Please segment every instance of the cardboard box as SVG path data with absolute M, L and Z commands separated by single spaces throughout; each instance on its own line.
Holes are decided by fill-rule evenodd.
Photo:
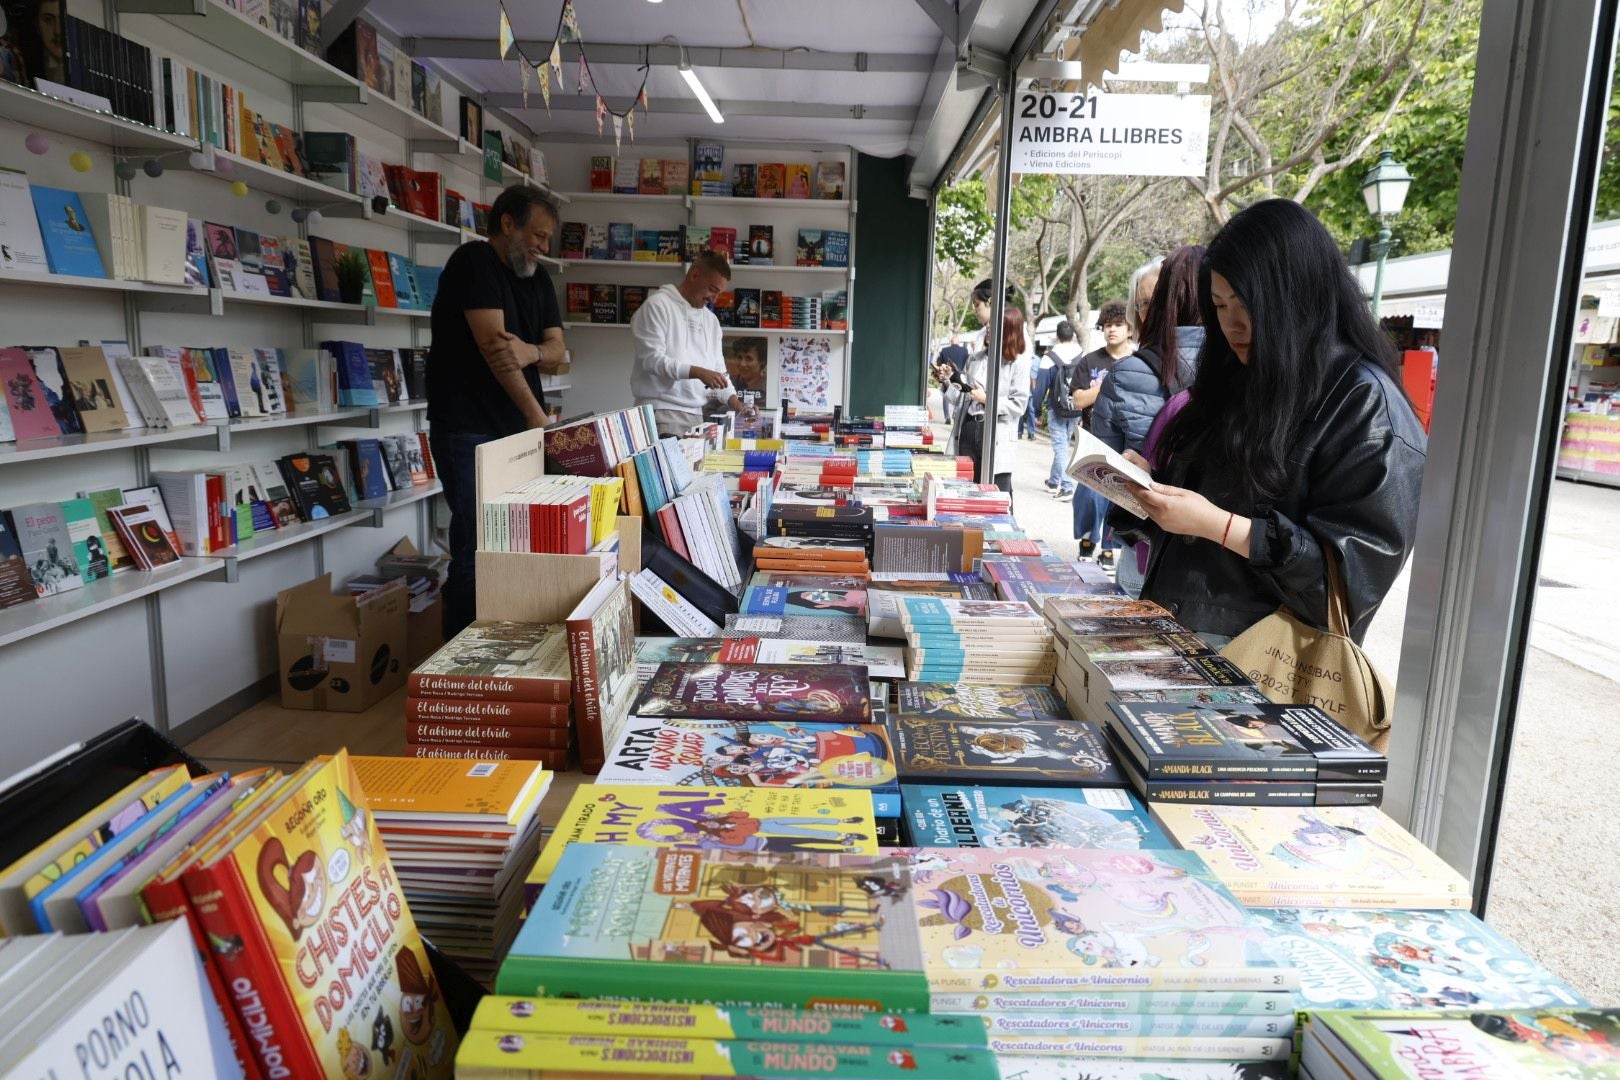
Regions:
M 277 594 L 276 619 L 282 706 L 290 708 L 361 712 L 404 685 L 409 666 L 407 622 L 409 594 L 402 584 L 375 595 L 363 606 L 346 593 L 334 594 L 330 573 Z
M 437 594 L 433 601 L 419 612 L 407 612 L 406 655 L 407 670 L 412 670 L 444 644 L 443 632 L 443 605 Z M 421 554 L 408 537 L 403 537 L 389 549 L 387 556 Z

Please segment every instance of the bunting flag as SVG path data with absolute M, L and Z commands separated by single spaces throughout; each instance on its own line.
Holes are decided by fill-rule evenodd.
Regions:
M 515 44 L 515 35 L 507 12 L 503 4 L 499 9 L 499 37 L 500 59 L 504 61 Z
M 520 64 L 523 108 L 527 109 L 531 74 L 527 61 L 520 58 Z
M 595 118 L 597 133 L 599 137 L 603 134 L 604 121 L 607 111 L 606 101 L 598 94 L 595 101 Z
M 636 103 L 642 107 L 644 117 L 648 116 L 649 101 L 644 81 Z
M 549 58 L 549 63 L 558 84 L 562 84 L 563 73 L 560 43 L 554 39 Z
M 540 66 L 535 69 L 548 116 L 551 114 L 550 100 L 551 96 L 551 72 L 549 68 L 544 66 Z
M 586 92 L 588 81 L 588 68 L 583 50 L 581 50 L 577 67 L 577 92 L 582 93 Z
M 635 138 L 634 125 L 634 110 L 633 107 L 625 113 L 625 122 L 628 129 L 630 140 L 633 142 Z
M 558 36 L 564 42 L 570 43 L 583 40 L 579 30 L 576 12 L 572 0 L 564 0 L 560 21 L 561 28 Z
M 615 140 L 615 152 L 619 152 L 621 145 L 622 130 L 624 118 L 616 113 L 611 114 Z

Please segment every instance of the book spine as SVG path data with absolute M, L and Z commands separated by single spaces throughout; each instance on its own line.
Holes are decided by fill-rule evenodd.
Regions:
M 217 961 L 182 885 L 178 880 L 168 881 L 152 880 L 140 892 L 141 905 L 149 922 L 155 923 L 178 919 L 185 919 L 203 964 L 206 976 L 226 1027 L 235 1057 L 245 1080 L 264 1080 L 256 1057 L 251 1051 L 246 1030 L 229 994 Z
M 1065 1057 L 1134 1058 L 1223 1061 L 1286 1061 L 1292 1051 L 1292 1038 L 1247 1038 L 1130 1036 L 1112 1037 L 1075 1036 L 1071 1037 L 1003 1036 L 992 1033 L 988 1039 L 988 1048 L 997 1055 L 1053 1055 Z
M 438 675 L 413 672 L 408 678 L 408 697 L 449 698 L 482 701 L 490 700 L 539 703 L 565 703 L 570 700 L 571 680 L 555 679 L 514 679 L 478 676 Z
M 234 859 L 227 855 L 210 866 L 194 868 L 181 876 L 194 913 L 209 938 L 231 943 L 233 947 L 215 953 L 234 1007 L 247 1031 L 250 1045 L 267 1080 L 286 1080 L 324 1075 L 324 1068 L 307 1036 L 293 1000 L 279 972 L 275 956 L 253 909 L 252 902 Z
M 406 703 L 406 719 L 411 723 L 436 722 L 455 725 L 495 725 L 513 727 L 567 728 L 570 720 L 570 705 L 562 703 L 552 704 L 499 701 L 469 701 L 446 698 L 409 698 Z
M 1295 1008 L 1294 995 L 1285 993 L 1221 992 L 1182 993 L 1003 993 L 981 991 L 970 993 L 936 993 L 931 995 L 930 1012 L 936 1014 L 1012 1014 L 1024 1011 L 1082 1013 L 1097 1015 L 1157 1016 L 1224 1015 L 1293 1016 Z
M 1225 971 L 1180 967 L 1163 967 L 1139 971 L 1121 969 L 1105 970 L 1065 965 L 1054 965 L 1021 973 L 997 973 L 1000 991 L 1008 993 L 1090 991 L 1130 992 L 1157 991 L 1294 991 L 1300 987 L 1300 972 L 1294 969 L 1254 967 Z M 928 980 L 932 993 L 963 992 L 983 992 L 985 974 L 977 969 L 951 969 L 929 961 Z M 1252 906 L 1294 906 L 1303 907 L 1336 906 L 1314 900 L 1275 905 L 1248 901 L 1241 896 L 1237 899 Z M 874 813 L 881 816 L 883 812 L 875 807 Z
M 591 619 L 568 619 L 566 625 L 571 669 L 573 676 L 573 710 L 582 768 L 587 772 L 598 772 L 605 761 L 601 704 L 598 691 L 599 673 L 593 642 Z
M 536 762 L 547 768 L 559 771 L 567 769 L 569 756 L 567 749 L 551 749 L 521 746 L 497 746 L 486 744 L 446 745 L 426 745 L 407 742 L 404 757 L 420 759 L 474 759 L 490 761 L 522 760 Z
M 507 747 L 531 747 L 539 749 L 567 749 L 571 730 L 567 727 L 520 727 L 497 724 L 453 724 L 430 721 L 407 724 L 407 741 L 417 745 L 485 745 Z

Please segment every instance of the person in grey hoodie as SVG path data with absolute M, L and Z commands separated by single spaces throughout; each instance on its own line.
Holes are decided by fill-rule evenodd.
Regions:
M 1192 245 L 1180 248 L 1165 259 L 1143 323 L 1138 351 L 1115 364 L 1092 411 L 1092 433 L 1116 452 L 1132 451 L 1141 455 L 1151 424 L 1167 400 L 1192 382 L 1205 333 L 1198 298 L 1198 276 L 1205 249 Z M 1125 548 L 1117 572 L 1118 585 L 1133 596 L 1139 594 L 1142 581 L 1138 558 L 1131 548 Z
M 666 284 L 648 296 L 630 321 L 635 352 L 629 385 L 636 405 L 652 405 L 659 437 L 680 436 L 701 423 L 706 400 L 722 401 L 738 412 L 746 411 L 727 373 L 723 356 L 721 327 L 715 313 L 707 307 L 730 283 L 730 263 L 718 252 L 706 251 L 696 256 L 680 284 Z

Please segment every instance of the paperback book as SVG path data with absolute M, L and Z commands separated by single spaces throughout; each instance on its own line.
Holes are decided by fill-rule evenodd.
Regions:
M 1033 720 L 1069 721 L 1070 716 L 1065 704 L 1050 687 L 1040 686 L 1003 687 L 937 682 L 903 682 L 897 686 L 896 717 L 931 718 L 992 723 Z
M 790 718 L 847 724 L 869 722 L 873 714 L 866 668 L 831 664 L 812 671 L 794 664 L 770 665 L 662 663 L 637 698 L 630 711 L 642 718 L 683 717 L 723 720 Z
M 1076 720 L 1026 720 L 1013 723 L 987 723 L 937 717 L 894 714 L 886 722 L 895 750 L 900 779 L 915 782 L 971 782 L 995 784 L 1043 784 L 1058 783 L 1119 788 L 1125 783 L 1098 729 Z
M 867 636 L 866 627 L 861 621 L 835 615 L 758 616 L 727 614 L 721 636 L 728 638 L 790 639 L 797 641 L 830 642 L 854 645 L 865 643 Z
M 1146 808 L 1127 790 L 1116 788 L 1009 787 L 953 786 L 904 784 L 901 789 L 912 843 L 920 847 L 1048 848 L 1091 848 L 1132 851 L 1144 848 L 1173 849 L 1175 845 L 1150 816 Z
M 637 638 L 635 659 L 637 680 L 643 685 L 650 680 L 660 664 L 668 662 L 715 664 L 734 664 L 851 665 L 865 667 L 870 679 L 897 679 L 905 674 L 900 648 L 826 642 L 781 640 L 758 637 L 717 638 Z
M 1526 1009 L 1507 1011 L 1452 1012 L 1414 1011 L 1389 1012 L 1333 1011 L 1310 1014 L 1304 1037 L 1303 1064 L 1318 1076 L 1352 1075 L 1386 1077 L 1495 1077 L 1597 1080 L 1612 1073 L 1620 1056 L 1620 1010 Z
M 1387 776 L 1388 760 L 1314 707 L 1282 704 L 1170 706 L 1150 703 L 1109 702 L 1112 714 L 1106 725 L 1145 777 L 1150 779 L 1271 778 L 1378 781 Z

